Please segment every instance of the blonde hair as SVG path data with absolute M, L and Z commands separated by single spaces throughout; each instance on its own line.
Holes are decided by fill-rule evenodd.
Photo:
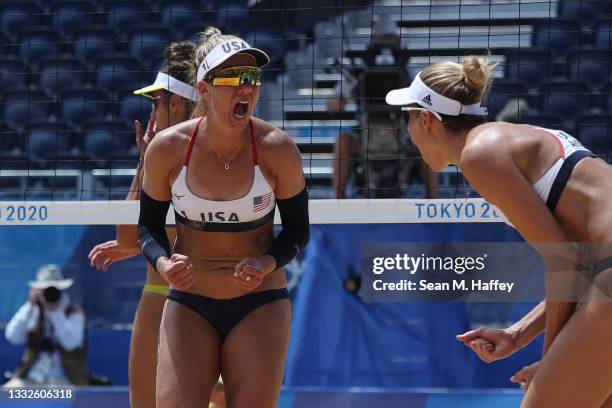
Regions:
M 489 64 L 484 57 L 468 56 L 460 63 L 445 61 L 430 65 L 421 72 L 421 80 L 430 88 L 437 93 L 466 105 L 476 104 L 484 98 L 490 89 L 492 82 L 492 70 L 496 64 Z M 473 115 L 462 115 L 456 116 L 442 115 L 443 119 L 442 123 L 453 129 L 469 128 L 486 122 L 486 117 Z
M 218 28 L 211 26 L 205 29 L 204 31 L 199 34 L 200 39 L 200 43 L 197 48 L 195 54 L 195 67 L 196 71 L 209 52 L 218 45 L 229 40 L 240 40 L 242 39 L 234 35 L 223 34 Z M 206 107 L 204 101 L 200 100 L 197 104 L 192 117 L 206 116 Z

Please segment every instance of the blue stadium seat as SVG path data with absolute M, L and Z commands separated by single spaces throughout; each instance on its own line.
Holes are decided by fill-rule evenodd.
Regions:
M 0 88 L 3 92 L 27 89 L 29 80 L 30 72 L 28 66 L 19 59 L 8 56 L 3 56 L 3 60 L 0 64 Z
M 42 184 L 42 181 L 39 180 L 39 182 L 28 187 L 28 189 L 22 193 L 24 194 L 19 198 L 28 201 L 51 201 L 53 198 L 53 191 L 52 187 L 48 183 L 48 179 L 46 184 Z
M 526 90 L 525 86 L 522 83 L 514 82 L 494 81 L 493 84 L 484 104 L 488 109 L 488 117 L 493 120 L 500 110 L 505 106 L 508 101 L 520 98 L 525 98 Z
M 130 53 L 134 58 L 150 62 L 157 60 L 162 57 L 165 49 L 171 41 L 172 37 L 169 29 L 164 26 L 155 25 L 153 26 L 145 26 L 132 30 L 129 37 L 130 45 Z
M 234 32 L 240 32 L 247 24 L 249 16 L 249 9 L 246 0 L 221 0 L 217 2 L 216 10 L 218 10 L 218 25 L 225 29 L 221 31 Z
M 570 73 L 570 78 L 575 81 L 579 82 L 583 82 L 587 84 L 593 89 L 599 89 L 606 85 L 612 76 L 611 68 L 612 70 L 612 50 L 582 50 L 571 53 L 567 59 L 571 62 Z
M 151 106 L 150 101 L 146 98 L 138 95 L 134 95 L 130 92 L 126 92 L 120 96 L 118 117 L 131 123 L 137 119 L 145 126 L 150 115 L 151 111 Z
M 31 121 L 47 119 L 47 116 L 51 113 L 53 101 L 45 93 L 38 91 L 15 91 L 13 92 L 4 92 L 2 95 L 2 116 L 6 124 L 10 127 L 16 129 L 24 129 Z
M 69 154 L 69 148 L 72 143 L 72 133 L 64 124 L 56 123 L 42 123 L 30 126 L 27 144 L 24 149 L 28 154 L 31 159 L 48 159 Z
M 612 47 L 612 19 L 607 20 L 603 20 L 598 22 L 596 26 L 595 33 L 595 45 L 597 48 L 606 49 L 609 51 Z
M 26 144 L 26 140 L 28 136 L 28 131 L 19 131 L 17 132 L 13 130 L 10 134 L 17 136 L 13 142 L 16 140 L 20 143 L 18 148 L 13 151 L 4 151 L 0 157 L 0 170 L 26 170 L 30 167 L 29 158 L 23 153 L 22 149 Z
M 19 52 L 23 60 L 27 62 L 34 63 L 45 57 L 57 57 L 60 53 L 62 41 L 58 33 L 52 29 L 43 29 L 39 28 L 34 30 L 26 31 L 21 32 L 18 37 L 19 48 Z
M 563 19 L 569 19 L 578 21 L 582 26 L 592 26 L 595 20 L 611 11 L 609 0 L 563 0 L 558 2 L 559 6 L 559 17 Z
M 538 48 L 548 49 L 556 56 L 563 56 L 580 44 L 581 28 L 577 22 L 572 20 L 549 19 L 534 23 L 533 45 Z
M 554 75 L 551 71 L 552 56 L 550 52 L 545 50 L 521 50 L 507 53 L 505 63 L 505 77 L 507 79 L 523 83 L 530 91 L 538 88 L 545 82 Z
M 579 126 L 588 125 L 599 125 L 606 124 L 612 121 L 612 116 L 605 114 L 588 114 L 586 115 L 582 115 L 578 117 L 577 122 Z
M 557 116 L 551 116 L 530 114 L 521 116 L 520 121 L 522 123 L 531 125 L 541 127 L 552 129 L 560 129 L 567 130 L 565 125 L 561 119 Z M 573 133 L 572 131 L 568 133 Z
M 22 177 L 16 176 L 12 176 L 2 175 L 0 178 L 0 200 L 9 200 L 12 198 L 16 198 L 23 189 L 22 181 Z
M 21 30 L 30 30 L 35 28 L 39 25 L 42 13 L 42 9 L 38 5 L 17 0 L 17 1 L 6 0 L 0 3 L 0 26 L 3 34 L 10 38 L 14 38 Z
M 125 155 L 129 154 L 129 150 L 135 145 L 134 130 L 124 123 L 120 122 L 110 123 L 112 122 L 102 122 L 100 123 L 90 123 L 86 125 L 84 140 L 84 152 L 94 159 L 111 159 L 119 155 Z
M 142 0 L 123 0 L 109 1 L 107 0 L 103 2 L 106 15 L 106 24 L 114 28 L 118 32 L 123 33 L 128 31 L 141 23 L 151 21 L 152 12 L 148 3 Z
M 265 51 L 270 57 L 272 64 L 283 60 L 285 52 L 284 35 L 281 29 L 263 28 L 252 31 L 244 35 L 244 38 L 251 46 L 259 48 Z
M 39 61 L 39 84 L 41 89 L 51 94 L 61 93 L 68 90 L 83 88 L 85 83 L 86 70 L 84 66 L 79 60 L 71 58 L 62 58 L 60 59 L 47 59 Z
M 15 130 L 3 124 L 0 124 L 0 153 L 2 156 L 11 155 L 16 155 L 22 152 L 22 149 L 24 145 L 24 141 L 26 137 L 26 131 L 22 130 Z M 4 163 L 2 159 L 0 159 L 0 168 L 4 168 Z
M 586 84 L 581 83 L 563 82 L 553 82 L 541 86 L 542 102 L 541 111 L 547 115 L 553 115 L 561 117 L 566 122 L 572 122 L 577 116 L 581 114 L 581 108 L 584 113 L 589 110 L 589 90 Z
M 612 120 L 610 120 L 606 123 L 590 125 L 584 125 L 579 128 L 578 138 L 584 146 L 588 148 L 597 154 L 607 154 L 612 152 Z
M 99 59 L 96 63 L 95 71 L 96 79 L 96 83 L 99 88 L 110 94 L 118 93 L 127 90 L 135 90 L 145 85 L 147 79 L 152 83 L 155 73 L 144 72 L 139 60 L 126 56 L 123 57 L 118 57 Z
M 204 9 L 203 4 L 198 0 L 177 0 L 165 4 L 161 10 L 161 19 L 162 23 L 172 28 L 179 29 L 187 25 L 199 23 L 201 32 L 206 26 L 202 24 L 209 12 Z M 213 12 L 212 15 L 217 16 Z
M 90 2 L 81 0 L 68 0 L 55 3 L 52 8 L 52 12 L 55 13 L 53 20 L 56 27 L 63 35 L 70 35 L 76 31 L 89 25 L 93 22 L 97 12 Z
M 85 122 L 95 120 L 104 120 L 110 114 L 112 106 L 103 92 L 92 90 L 81 90 L 77 91 L 69 91 L 61 94 L 62 117 L 70 126 L 81 127 Z
M 13 42 L 6 36 L 1 32 L 0 33 L 0 44 L 2 44 L 0 48 L 2 51 L 4 56 L 11 58 L 15 57 L 19 54 L 19 50 L 18 46 L 19 45 L 14 42 Z
M 87 29 L 78 31 L 74 33 L 74 55 L 88 65 L 97 59 L 113 54 L 117 43 L 114 31 L 105 26 Z
M 192 41 L 198 44 L 200 40 L 197 34 L 202 32 L 207 27 L 212 26 L 216 26 L 219 18 L 218 15 L 218 11 L 214 10 L 203 10 L 197 13 L 197 20 L 186 21 L 180 25 L 170 25 L 174 28 L 177 38 L 181 40 L 188 41 L 186 40 Z M 181 18 L 183 15 L 173 15 L 173 19 Z M 167 17 L 167 15 L 163 15 L 162 20 Z
M 576 129 L 576 138 L 580 134 L 582 130 L 591 127 L 604 127 L 611 123 L 612 123 L 612 115 L 602 114 L 588 114 L 579 116 L 576 121 L 577 124 Z
M 109 169 L 112 174 L 97 174 L 95 178 L 96 181 L 94 189 L 91 195 L 93 199 L 125 199 L 129 191 L 133 177 L 133 170 L 138 166 L 139 156 L 135 154 L 122 155 L 119 151 L 113 157 L 112 152 L 107 152 L 105 156 L 93 157 L 95 165 L 99 168 Z
M 216 11 L 209 11 L 207 12 L 201 12 L 198 17 L 198 22 L 187 23 L 183 25 L 179 26 L 175 28 L 178 33 L 178 38 L 185 40 L 189 40 L 195 42 L 197 45 L 199 42 L 199 38 L 198 33 L 202 32 L 206 27 L 211 26 L 216 26 L 218 17 Z

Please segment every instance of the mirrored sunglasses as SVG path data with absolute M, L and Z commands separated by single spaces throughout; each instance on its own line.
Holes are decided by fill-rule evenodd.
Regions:
M 241 66 L 237 67 L 232 67 L 224 69 L 210 75 L 206 80 L 211 81 L 213 86 L 239 86 L 244 84 L 258 86 L 262 84 L 263 71 L 259 68 L 250 66 Z

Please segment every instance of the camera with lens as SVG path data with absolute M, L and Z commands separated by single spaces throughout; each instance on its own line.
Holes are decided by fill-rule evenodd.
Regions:
M 58 288 L 54 287 L 47 287 L 43 292 L 43 297 L 47 303 L 52 304 L 58 302 L 60 298 L 61 294 L 60 290 Z

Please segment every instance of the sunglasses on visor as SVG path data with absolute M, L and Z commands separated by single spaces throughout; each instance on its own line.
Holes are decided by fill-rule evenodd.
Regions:
M 249 66 L 239 66 L 237 67 L 232 67 L 221 70 L 208 76 L 207 80 L 212 82 L 212 86 L 239 86 L 244 84 L 256 86 L 260 86 L 262 83 L 263 72 L 260 68 Z

